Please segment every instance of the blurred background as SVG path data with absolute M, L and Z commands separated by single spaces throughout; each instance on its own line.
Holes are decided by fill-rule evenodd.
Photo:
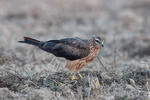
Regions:
M 105 40 L 105 48 L 100 51 L 100 55 L 98 55 L 103 57 L 102 61 L 109 70 L 110 68 L 112 72 L 120 73 L 118 75 L 122 76 L 122 72 L 132 71 L 138 68 L 143 68 L 147 70 L 149 69 L 150 61 L 150 10 L 150 0 L 87 0 L 0 0 L 0 66 L 1 70 L 4 69 L 14 70 L 14 69 L 23 75 L 26 76 L 25 70 L 29 71 L 34 69 L 35 73 L 40 73 L 39 77 L 46 71 L 53 73 L 60 71 L 67 71 L 67 69 L 64 69 L 65 64 L 65 60 L 62 58 L 57 58 L 52 55 L 42 51 L 35 47 L 23 44 L 18 43 L 17 41 L 22 40 L 24 36 L 26 36 L 45 41 L 52 39 L 59 39 L 67 37 L 79 37 L 85 39 L 89 39 L 93 35 L 97 35 L 102 36 Z M 99 70 L 104 71 L 103 67 L 95 59 L 94 63 L 89 64 L 89 66 L 82 70 L 92 70 L 90 71 Z M 56 68 L 56 65 L 60 65 Z

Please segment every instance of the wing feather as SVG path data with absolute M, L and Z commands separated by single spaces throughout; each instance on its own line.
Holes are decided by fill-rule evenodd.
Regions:
M 58 57 L 63 57 L 67 59 L 72 60 L 80 59 L 84 57 L 88 56 L 89 52 L 89 41 L 87 40 L 83 40 L 79 38 L 64 38 L 66 39 L 56 40 L 51 40 L 43 43 L 40 47 L 42 49 L 53 54 Z

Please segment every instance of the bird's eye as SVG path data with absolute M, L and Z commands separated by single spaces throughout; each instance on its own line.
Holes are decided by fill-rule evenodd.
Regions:
M 99 40 L 94 40 L 98 43 L 99 43 Z

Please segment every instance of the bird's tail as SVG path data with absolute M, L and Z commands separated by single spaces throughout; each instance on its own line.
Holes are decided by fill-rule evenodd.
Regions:
M 24 37 L 24 40 L 23 41 L 19 41 L 17 42 L 24 43 L 32 45 L 39 46 L 41 42 L 41 41 L 34 39 L 33 39 L 29 37 Z

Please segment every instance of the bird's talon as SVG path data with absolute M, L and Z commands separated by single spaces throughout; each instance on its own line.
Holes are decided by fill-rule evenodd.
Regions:
M 73 75 L 72 78 L 72 80 L 78 80 L 80 78 L 78 78 Z

